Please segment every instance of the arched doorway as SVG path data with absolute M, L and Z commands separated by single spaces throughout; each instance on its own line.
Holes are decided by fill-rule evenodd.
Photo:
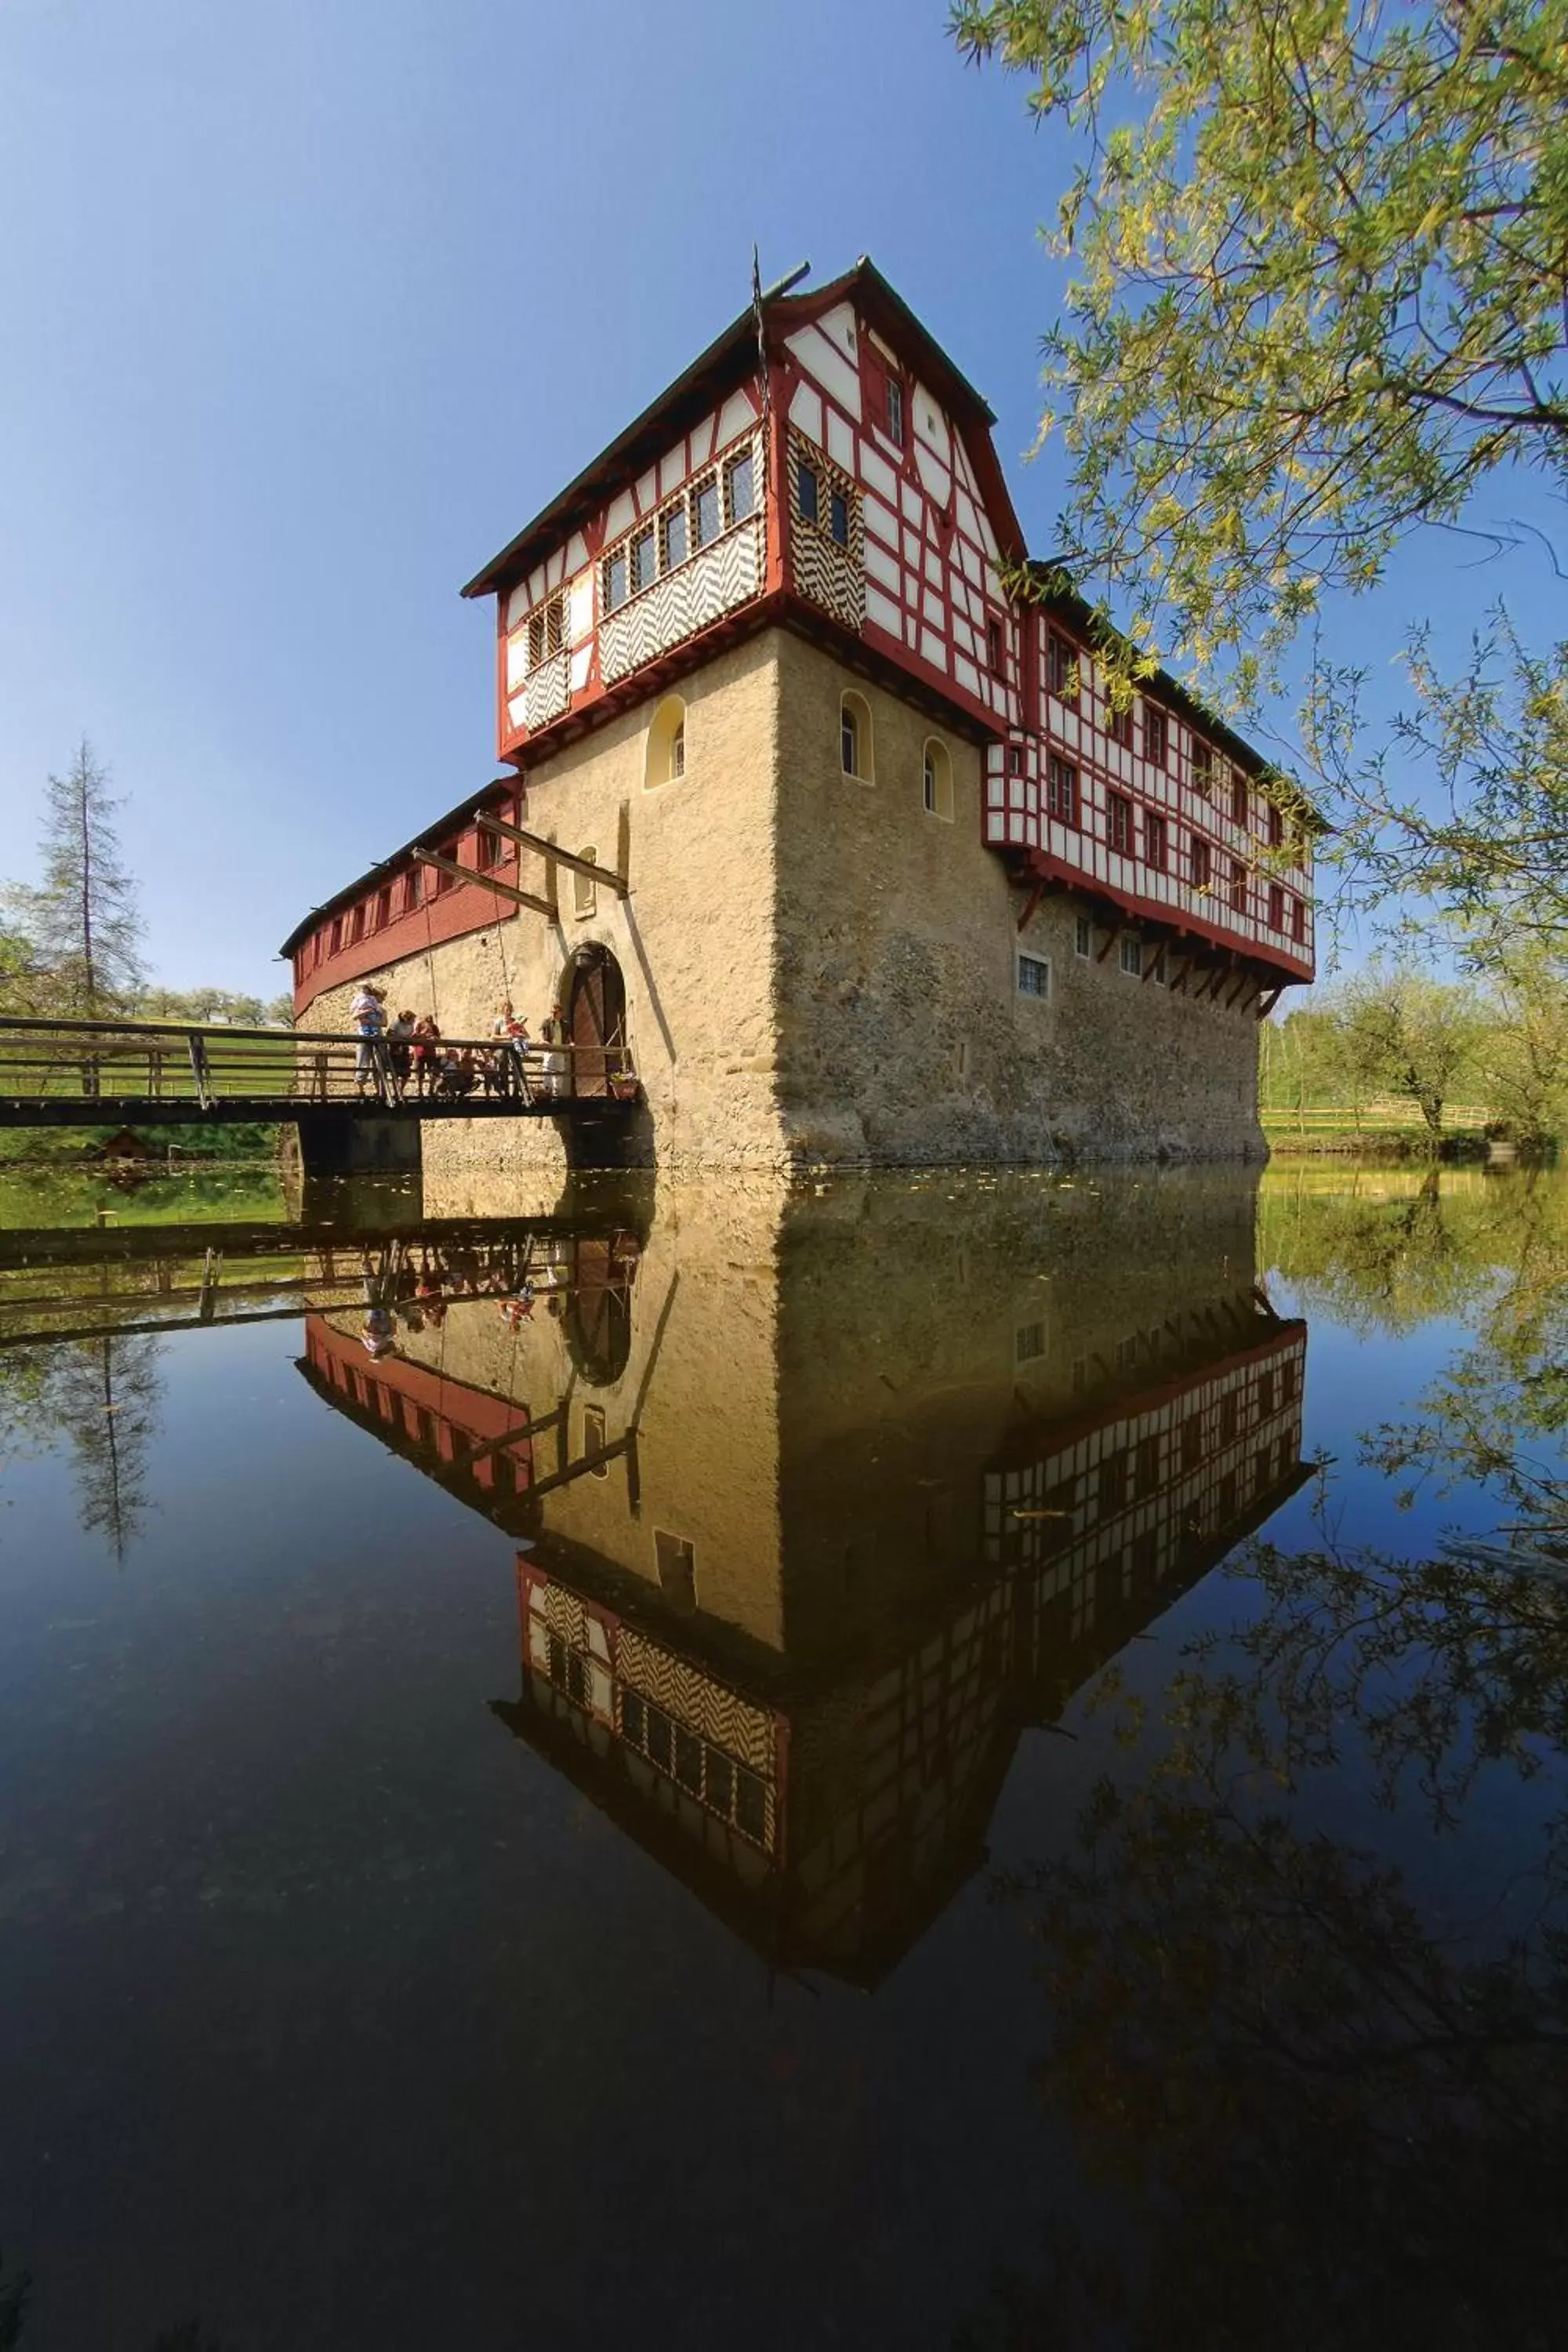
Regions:
M 611 1080 L 626 1067 L 626 1002 L 624 979 L 616 959 L 606 947 L 595 943 L 577 950 L 567 968 L 563 1009 L 564 1024 L 572 1054 L 571 1091 L 577 1097 L 604 1097 L 612 1094 Z

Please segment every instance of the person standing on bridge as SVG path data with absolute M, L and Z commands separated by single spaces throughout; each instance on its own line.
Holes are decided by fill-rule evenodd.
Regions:
M 413 1049 L 411 1042 L 416 1034 L 416 1023 L 414 1012 L 410 1009 L 400 1012 L 388 1029 L 388 1055 L 395 1097 L 400 1102 L 405 1099 L 410 1072 Z
M 361 1041 L 356 1055 L 355 1067 L 356 1092 L 363 1097 L 367 1087 L 376 1083 L 378 1076 L 376 1047 L 384 1028 L 384 1003 L 383 992 L 365 982 L 356 992 L 351 1004 L 351 1014 Z

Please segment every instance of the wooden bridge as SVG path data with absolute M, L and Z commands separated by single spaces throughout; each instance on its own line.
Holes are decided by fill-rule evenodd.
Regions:
M 347 1167 L 369 1163 L 353 1149 L 353 1130 L 369 1124 L 407 1160 L 416 1160 L 419 1127 L 431 1121 L 499 1118 L 561 1120 L 584 1134 L 626 1129 L 641 1091 L 626 1049 L 612 1042 L 584 1045 L 492 1038 L 404 1041 L 283 1029 L 0 1016 L 0 1129 L 86 1127 L 120 1129 L 206 1123 L 294 1123 L 308 1164 Z

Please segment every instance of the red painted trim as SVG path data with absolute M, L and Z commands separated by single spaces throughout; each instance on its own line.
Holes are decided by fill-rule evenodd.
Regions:
M 1308 1326 L 1304 1320 L 1292 1318 L 1267 1339 L 1223 1355 L 1154 1387 L 1121 1394 L 1092 1413 L 1060 1421 L 1041 1421 L 1011 1433 L 986 1465 L 994 1470 L 1054 1455 L 1121 1421 L 1141 1421 L 1184 1397 L 1205 1382 L 1226 1377 L 1247 1367 L 1299 1352 L 1304 1360 Z M 1290 1399 L 1277 1402 L 1275 1414 L 1301 1408 L 1305 1382 Z
M 306 1359 L 332 1387 L 367 1411 L 346 1375 L 357 1372 L 372 1393 L 372 1403 L 388 1427 L 405 1435 L 411 1434 L 402 1418 L 387 1410 L 387 1401 L 395 1396 L 430 1414 L 442 1460 L 457 1459 L 450 1439 L 454 1428 L 478 1445 L 505 1434 L 526 1417 L 526 1408 L 512 1400 L 447 1378 L 404 1356 L 385 1356 L 373 1361 L 358 1339 L 340 1331 L 314 1313 L 306 1318 Z M 509 1451 L 532 1474 L 532 1442 L 523 1437 Z
M 426 949 L 493 927 L 524 911 L 485 887 L 485 877 L 476 870 L 473 883 L 456 883 L 437 895 L 433 888 L 435 869 L 426 869 L 425 898 L 419 908 L 395 913 L 390 924 L 368 929 L 357 940 L 312 962 L 293 991 L 297 1022 L 319 995 L 355 979 L 424 954 Z M 340 919 L 347 930 L 349 918 L 358 908 L 372 908 L 389 879 L 401 905 L 408 866 L 400 866 L 367 884 L 361 896 L 324 919 L 315 936 Z M 519 887 L 517 852 L 511 850 L 487 873 Z M 458 836 L 458 862 L 472 864 L 477 854 L 477 828 Z
M 1156 924 L 1176 936 L 1189 935 L 1234 952 L 1249 961 L 1287 968 L 1292 980 L 1310 982 L 1314 966 L 1272 950 L 1268 944 L 1223 929 L 1189 911 L 1121 889 L 1046 852 L 1013 845 L 990 844 L 994 850 L 1005 850 L 1025 868 L 1083 896 L 1102 898 L 1123 911 Z

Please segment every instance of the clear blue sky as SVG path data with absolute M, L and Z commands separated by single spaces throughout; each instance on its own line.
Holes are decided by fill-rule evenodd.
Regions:
M 154 978 L 273 992 L 285 982 L 274 950 L 304 909 L 493 773 L 491 610 L 458 601 L 458 585 L 679 370 L 747 299 L 752 237 L 767 280 L 808 257 L 819 279 L 868 250 L 999 412 L 998 443 L 1031 543 L 1047 549 L 1061 482 L 1053 460 L 1022 466 L 1037 415 L 1037 341 L 1060 286 L 1035 236 L 1061 179 L 1061 156 L 1025 121 L 1020 86 L 963 68 L 946 37 L 943 0 L 802 0 L 585 8 L 437 0 L 283 0 L 242 12 L 199 0 L 9 0 L 0 21 L 0 876 L 31 874 L 41 783 L 85 729 L 127 795 L 122 840 L 142 887 Z M 1500 584 L 1459 572 L 1458 550 L 1405 583 L 1454 620 Z M 1392 647 L 1404 596 L 1356 640 L 1379 656 Z

